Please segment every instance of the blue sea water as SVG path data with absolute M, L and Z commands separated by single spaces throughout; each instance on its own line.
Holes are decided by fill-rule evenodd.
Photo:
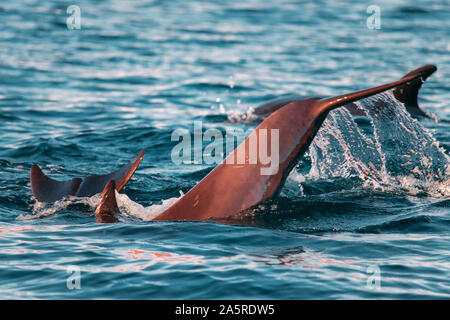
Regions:
M 450 191 L 449 168 L 450 136 L 449 80 L 450 70 L 450 5 L 448 1 L 377 1 L 373 3 L 342 1 L 234 1 L 61 1 L 17 0 L 0 2 L 0 299 L 369 299 L 450 298 Z M 178 128 L 191 129 L 194 120 L 215 128 L 254 128 L 258 122 L 245 119 L 256 105 L 282 95 L 329 96 L 362 89 L 396 80 L 408 71 L 425 64 L 435 64 L 439 69 L 423 84 L 418 103 L 437 119 L 414 120 L 387 92 L 377 98 L 386 100 L 386 110 L 374 109 L 369 98 L 358 104 L 374 116 L 354 118 L 344 109 L 331 112 L 303 161 L 293 170 L 280 197 L 256 209 L 253 218 L 233 225 L 210 222 L 151 222 L 151 214 L 194 186 L 214 166 L 203 164 L 175 165 L 171 159 L 171 133 Z M 148 151 L 137 171 L 118 197 L 123 216 L 117 224 L 96 224 L 93 214 L 99 198 L 66 199 L 43 208 L 35 204 L 31 192 L 28 170 L 37 162 L 49 176 L 59 180 L 111 172 L 133 158 L 144 147 Z M 80 29 L 67 29 L 67 7 L 75 4 L 81 9 Z M 367 28 L 367 7 L 372 4 L 380 7 L 380 29 Z

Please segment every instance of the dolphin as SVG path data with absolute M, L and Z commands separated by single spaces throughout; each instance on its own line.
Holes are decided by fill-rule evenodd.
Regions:
M 112 223 L 118 221 L 116 215 L 121 214 L 117 204 L 115 193 L 116 187 L 115 180 L 111 179 L 106 185 L 102 193 L 100 202 L 95 212 L 95 218 L 97 222 L 104 223 Z
M 424 65 L 405 74 L 402 78 L 403 79 L 410 76 L 420 75 L 423 81 L 418 81 L 396 87 L 393 93 L 395 98 L 404 104 L 407 111 L 415 118 L 419 118 L 423 117 L 427 118 L 431 118 L 431 116 L 421 109 L 418 104 L 418 94 L 423 82 L 438 69 L 435 65 Z M 298 95 L 289 95 L 277 98 L 268 101 L 256 107 L 252 114 L 259 116 L 266 116 L 286 105 L 292 102 L 304 99 L 305 97 Z M 353 103 L 350 103 L 344 106 L 349 110 L 352 115 L 362 116 L 366 115 L 364 111 L 359 108 Z
M 133 160 L 121 168 L 108 174 L 102 175 L 94 175 L 83 178 L 74 178 L 70 180 L 62 181 L 58 181 L 50 178 L 44 174 L 39 166 L 35 164 L 31 167 L 30 176 L 32 193 L 35 199 L 40 202 L 49 203 L 59 200 L 66 196 L 89 197 L 101 192 L 110 180 L 118 181 L 115 188 L 119 193 L 129 180 L 139 165 L 145 153 L 145 148 Z
M 417 83 L 423 75 L 415 73 L 404 77 L 397 81 L 369 89 L 324 99 L 316 98 L 311 98 L 289 102 L 276 108 L 235 150 L 185 195 L 154 219 L 158 221 L 171 220 L 188 220 L 192 221 L 211 220 L 224 220 L 238 218 L 259 204 L 278 195 L 289 174 L 305 153 L 329 112 L 334 109 L 393 88 L 416 88 L 421 86 Z M 279 161 L 279 167 L 270 174 L 261 174 L 261 170 L 266 165 L 261 162 L 253 162 L 249 159 L 251 140 L 260 137 L 259 133 L 277 129 L 279 145 L 278 151 Z M 115 182 L 109 182 L 104 189 L 101 202 L 96 211 L 96 219 L 100 222 L 112 222 L 110 216 L 101 213 L 109 212 L 116 213 L 116 208 L 111 203 L 114 198 L 115 189 L 110 185 Z M 241 164 L 235 164 L 234 160 L 240 154 L 245 154 L 245 161 Z M 273 136 L 266 135 L 266 141 L 267 145 L 277 142 Z

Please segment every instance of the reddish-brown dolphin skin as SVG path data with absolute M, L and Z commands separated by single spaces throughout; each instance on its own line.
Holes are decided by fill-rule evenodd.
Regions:
M 184 196 L 154 220 L 191 220 L 224 219 L 235 216 L 243 211 L 261 203 L 278 194 L 290 172 L 306 151 L 329 111 L 339 107 L 398 86 L 419 80 L 420 76 L 413 75 L 385 85 L 357 92 L 326 99 L 311 98 L 290 103 L 280 108 L 274 112 L 261 123 L 251 135 L 220 164 Z M 269 133 L 271 129 L 278 129 L 279 135 L 279 170 L 273 175 L 262 175 L 260 169 L 264 166 L 260 163 L 253 164 L 249 162 L 249 146 L 252 135 L 258 136 L 258 132 L 266 129 Z M 246 154 L 245 163 L 241 164 L 230 164 L 226 161 L 231 157 L 235 159 L 238 154 Z M 271 145 L 271 135 L 267 132 L 267 145 Z
M 405 77 L 419 75 L 421 76 L 422 81 L 417 81 L 412 83 L 408 85 L 403 85 L 396 88 L 393 92 L 395 98 L 404 104 L 408 112 L 412 115 L 416 117 L 420 116 L 425 117 L 431 117 L 421 109 L 418 104 L 418 94 L 421 87 L 424 81 L 432 74 L 438 69 L 435 65 L 426 65 L 411 71 L 404 76 Z
M 404 75 L 402 79 L 406 77 L 420 75 L 423 81 L 417 81 L 410 84 L 398 86 L 393 92 L 395 98 L 404 104 L 408 112 L 414 117 L 424 117 L 428 118 L 431 117 L 418 106 L 418 94 L 423 82 L 438 69 L 435 65 L 425 65 L 413 70 Z M 295 101 L 304 99 L 303 97 L 296 95 L 291 95 L 271 100 L 255 108 L 254 113 L 255 115 L 266 116 L 286 105 Z M 366 115 L 364 111 L 359 108 L 353 103 L 350 103 L 345 106 L 353 116 L 362 116 Z
M 102 193 L 100 202 L 95 212 L 95 218 L 97 222 L 104 223 L 112 223 L 118 221 L 115 215 L 121 214 L 117 205 L 115 193 L 116 187 L 114 180 L 110 180 L 106 185 Z

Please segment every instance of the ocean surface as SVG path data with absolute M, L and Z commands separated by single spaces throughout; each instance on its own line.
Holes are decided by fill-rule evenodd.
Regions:
M 234 1 L 62 1 L 18 0 L 0 1 L 0 299 L 450 299 L 450 190 L 449 169 L 450 135 L 450 3 L 446 1 L 375 1 L 380 10 L 380 29 L 369 29 L 367 3 L 340 1 Z M 152 218 L 200 181 L 215 166 L 201 163 L 176 165 L 170 155 L 177 142 L 170 137 L 178 127 L 193 131 L 193 121 L 201 121 L 204 127 L 225 130 L 255 128 L 259 122 L 251 113 L 257 105 L 282 95 L 329 96 L 359 90 L 396 80 L 407 72 L 425 64 L 434 64 L 439 68 L 420 89 L 419 103 L 433 118 L 414 120 L 389 92 L 357 103 L 370 116 L 353 118 L 344 108 L 331 112 L 302 161 L 291 173 L 280 197 L 256 208 L 251 218 L 227 224 L 212 222 L 151 222 Z M 49 205 L 36 204 L 31 192 L 29 173 L 32 165 L 38 163 L 49 177 L 61 180 L 111 172 L 130 161 L 145 147 L 147 151 L 143 161 L 118 198 L 122 213 L 119 224 L 96 224 L 93 214 L 100 196 L 81 199 L 70 197 Z M 74 18 L 66 11 L 72 3 L 80 8 L 80 20 Z M 373 107 L 375 99 L 385 100 L 385 109 Z

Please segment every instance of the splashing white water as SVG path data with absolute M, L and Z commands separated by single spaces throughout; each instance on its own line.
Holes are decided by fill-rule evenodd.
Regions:
M 100 201 L 101 194 L 97 194 L 93 196 L 88 198 L 81 198 L 70 196 L 66 197 L 62 199 L 49 204 L 36 201 L 33 206 L 32 214 L 22 214 L 18 216 L 18 220 L 31 220 L 43 218 L 51 216 L 67 208 L 72 205 L 83 205 L 87 207 L 95 209 L 98 205 Z M 93 212 L 87 212 L 87 214 L 92 214 Z
M 264 119 L 263 117 L 254 113 L 255 112 L 254 108 L 250 106 L 245 112 L 233 110 L 222 111 L 227 115 L 227 120 L 232 123 L 245 123 L 250 124 L 262 122 Z
M 154 219 L 166 210 L 181 198 L 174 197 L 164 200 L 163 199 L 161 204 L 154 204 L 150 206 L 145 207 L 137 203 L 130 199 L 127 195 L 123 194 L 118 194 L 116 191 L 116 197 L 119 208 L 122 214 L 127 214 L 125 215 L 136 217 L 145 221 L 149 221 Z
M 22 214 L 17 218 L 20 220 L 31 220 L 43 218 L 51 216 L 67 208 L 72 205 L 82 205 L 86 206 L 86 214 L 90 215 L 94 213 L 100 202 L 101 196 L 100 193 L 91 197 L 85 198 L 81 198 L 70 196 L 50 204 L 36 202 L 33 207 L 32 214 Z M 125 194 L 121 194 L 116 191 L 116 201 L 122 215 L 136 217 L 140 219 L 148 221 L 152 220 L 162 213 L 183 196 L 184 194 L 180 191 L 181 196 L 179 198 L 175 197 L 164 200 L 163 199 L 161 204 L 155 204 L 145 207 L 133 201 Z
M 320 179 L 334 177 L 359 177 L 366 186 L 386 191 L 401 189 L 411 194 L 424 193 L 431 196 L 446 197 L 450 196 L 450 158 L 439 145 L 430 132 L 419 122 L 411 117 L 402 104 L 396 101 L 391 92 L 359 101 L 356 105 L 368 115 L 373 131 L 373 137 L 367 137 L 354 121 L 351 115 L 344 107 L 333 111 L 329 114 L 310 147 L 310 154 L 312 162 L 312 167 L 306 178 L 311 179 Z

